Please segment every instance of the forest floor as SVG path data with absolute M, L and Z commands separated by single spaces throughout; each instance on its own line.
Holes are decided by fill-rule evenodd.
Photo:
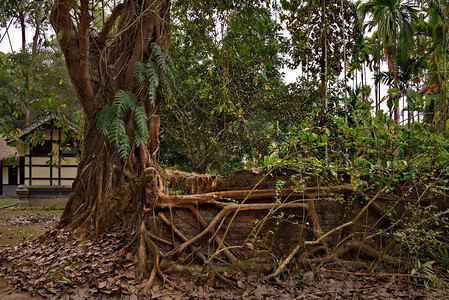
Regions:
M 0 209 L 0 251 L 6 250 L 11 247 L 15 246 L 28 239 L 31 239 L 44 233 L 54 226 L 62 213 L 61 209 L 57 207 L 53 207 L 42 209 L 21 208 L 15 207 L 10 207 L 5 209 Z M 0 275 L 0 299 L 9 300 L 43 299 L 35 295 L 31 296 L 30 294 L 24 292 L 16 291 L 7 283 L 2 275 Z M 8 206 L 16 203 L 18 199 L 13 197 L 0 197 L 0 208 Z
M 68 241 L 68 234 L 54 230 L 49 232 L 46 239 L 33 239 L 54 227 L 62 211 L 55 207 L 46 209 L 34 209 L 12 208 L 0 209 L 0 299 L 8 300 L 53 298 L 59 299 L 149 299 L 140 295 L 145 281 L 134 276 L 134 257 L 123 249 L 123 235 L 115 234 L 108 235 L 98 241 L 80 245 L 61 241 Z M 150 290 L 150 299 L 447 299 L 447 291 L 440 288 L 425 287 L 404 276 L 348 272 L 336 269 L 321 268 L 319 271 L 291 270 L 285 278 L 265 283 L 260 280 L 263 274 L 246 275 L 242 273 L 226 274 L 210 273 L 179 277 L 169 277 L 170 282 L 163 287 L 155 285 Z M 16 199 L 0 198 L 0 207 L 14 203 Z

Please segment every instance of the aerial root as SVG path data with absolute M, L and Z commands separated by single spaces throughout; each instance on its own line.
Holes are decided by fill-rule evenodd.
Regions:
M 160 220 L 168 226 L 173 229 L 173 232 L 182 240 L 180 241 L 186 242 L 190 240 L 176 228 L 173 223 L 170 222 L 165 216 L 162 212 L 159 212 L 157 216 L 158 216 Z M 205 255 L 197 249 L 193 247 L 192 246 L 193 253 L 196 252 L 198 252 L 198 257 L 201 259 L 203 263 L 207 261 L 207 259 Z M 168 253 L 163 256 L 169 256 L 169 254 Z
M 207 228 L 207 224 L 196 209 L 192 206 L 191 205 L 190 209 L 199 222 L 200 224 L 203 228 Z M 218 230 L 214 232 L 212 231 L 213 237 L 212 237 L 219 248 L 223 246 L 227 247 L 225 243 L 222 240 L 217 234 Z M 233 262 L 237 261 L 237 259 L 231 251 L 225 248 L 224 252 L 225 256 L 233 263 Z
M 151 249 L 152 254 L 154 259 L 153 260 L 153 266 L 148 280 L 145 285 L 143 291 L 146 295 L 153 284 L 155 278 L 158 274 L 163 283 L 164 286 L 166 282 L 171 283 L 163 273 L 160 268 L 160 266 L 163 262 L 163 260 L 161 261 L 162 252 L 160 250 L 157 245 L 153 242 L 145 225 L 145 221 L 143 221 L 141 225 L 140 231 L 141 237 L 141 241 L 144 240 L 147 249 Z M 145 266 L 146 262 L 143 262 L 144 267 Z M 140 247 L 139 250 L 140 253 Z
M 335 263 L 352 268 L 359 268 L 367 265 L 360 262 L 343 261 L 342 257 L 349 252 L 355 253 L 371 260 L 382 261 L 392 265 L 399 266 L 402 262 L 398 259 L 388 255 L 363 242 L 352 240 L 342 243 L 332 250 L 328 244 L 330 237 L 347 227 L 355 224 L 370 207 L 380 213 L 379 206 L 375 202 L 384 191 L 384 187 L 376 193 L 353 219 L 330 230 L 323 232 L 315 205 L 318 195 L 328 198 L 333 194 L 341 194 L 346 195 L 354 191 L 363 197 L 363 192 L 355 191 L 354 187 L 350 185 L 345 186 L 308 188 L 301 193 L 291 189 L 285 189 L 278 191 L 284 197 L 294 196 L 293 199 L 279 203 L 245 203 L 246 199 L 265 200 L 273 195 L 274 190 L 236 191 L 225 191 L 212 193 L 191 195 L 158 195 L 152 211 L 155 217 L 168 227 L 171 237 L 163 238 L 148 231 L 143 223 L 141 232 L 144 243 L 140 242 L 139 252 L 153 253 L 154 261 L 149 280 L 145 286 L 145 292 L 149 289 L 158 274 L 165 283 L 166 278 L 160 269 L 160 265 L 164 258 L 178 255 L 186 249 L 189 249 L 189 255 L 181 261 L 190 260 L 196 253 L 203 263 L 203 270 L 214 260 L 222 261 L 223 255 L 229 262 L 234 263 L 238 261 L 238 253 L 234 250 L 244 246 L 229 246 L 224 241 L 226 234 L 220 237 L 219 232 L 223 226 L 231 226 L 225 222 L 230 214 L 242 211 L 288 209 L 302 209 L 311 223 L 314 237 L 310 240 L 304 238 L 305 225 L 300 226 L 298 242 L 283 262 L 270 274 L 266 276 L 265 280 L 271 279 L 282 273 L 293 260 L 302 264 L 312 264 Z M 200 231 L 192 237 L 185 236 L 175 225 L 174 221 L 173 210 L 180 208 L 189 209 L 197 221 Z M 208 242 L 216 245 L 216 250 L 214 254 L 208 257 L 201 251 L 202 247 L 195 246 L 209 234 Z M 204 204 L 220 209 L 210 220 L 206 221 L 200 213 L 198 206 Z M 153 240 L 171 246 L 171 250 L 165 253 L 160 252 Z M 224 281 L 221 277 L 215 274 L 214 277 Z M 299 199 L 299 194 L 305 197 Z M 241 204 L 237 202 L 243 200 Z

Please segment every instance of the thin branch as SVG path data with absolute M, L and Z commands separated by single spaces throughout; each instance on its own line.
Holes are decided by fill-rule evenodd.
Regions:
M 99 40 L 101 47 L 105 47 L 104 46 L 109 34 L 118 18 L 123 10 L 124 6 L 122 3 L 114 7 L 111 14 L 105 23 L 99 36 Z
M 366 211 L 377 198 L 391 185 L 392 181 L 391 181 L 386 185 L 372 198 L 352 220 L 334 228 L 331 230 L 327 232 L 317 239 L 313 241 L 307 241 L 306 240 L 305 245 L 314 245 L 320 243 L 329 236 L 334 233 L 344 228 L 354 224 L 357 220 L 361 218 Z

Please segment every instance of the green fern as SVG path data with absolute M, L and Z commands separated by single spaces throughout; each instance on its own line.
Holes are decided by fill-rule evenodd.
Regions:
M 163 52 L 166 58 L 167 64 L 171 72 L 172 72 L 171 75 L 174 75 L 173 73 L 175 70 L 175 68 L 173 60 L 172 60 L 168 50 L 164 49 Z M 174 81 L 174 76 L 173 77 L 173 83 Z
M 100 108 L 97 120 L 97 128 L 99 133 L 108 136 L 109 140 L 115 145 L 120 159 L 125 160 L 128 155 L 130 147 L 130 139 L 132 136 L 136 147 L 148 142 L 149 138 L 149 133 L 147 123 L 148 119 L 145 109 L 138 104 L 138 100 L 134 94 L 128 91 L 120 90 L 115 95 L 111 106 L 106 105 Z M 135 79 L 148 88 L 148 96 L 154 106 L 158 90 L 161 85 L 163 89 L 168 95 L 172 95 L 172 88 L 175 82 L 173 71 L 174 67 L 167 50 L 163 50 L 156 43 L 152 43 L 151 45 L 154 60 L 151 60 L 145 63 L 141 62 L 137 62 L 134 67 L 133 72 Z M 132 134 L 130 137 L 126 131 L 125 122 L 125 115 L 135 122 L 137 128 Z M 159 81 L 161 76 L 162 82 Z
M 146 66 L 145 64 L 141 62 L 137 62 L 134 66 L 134 71 L 133 73 L 135 78 L 141 83 L 142 83 L 145 81 L 146 77 Z
M 100 134 L 107 135 L 109 134 L 111 124 L 114 119 L 114 114 L 111 107 L 109 106 L 103 106 L 99 113 L 97 120 L 97 128 L 100 133 Z
M 133 107 L 137 105 L 137 100 L 133 93 L 132 93 L 128 91 L 119 90 L 116 94 L 114 98 L 114 101 L 112 105 L 112 109 L 115 114 L 118 118 L 121 118 L 125 112 Z
M 112 123 L 111 125 L 111 129 L 109 135 L 109 137 L 110 141 L 114 143 L 116 147 L 119 154 L 120 159 L 125 160 L 128 154 L 130 146 L 130 143 L 128 135 L 126 134 L 126 130 L 124 121 L 118 118 L 115 118 Z
M 162 50 L 158 44 L 156 43 L 152 43 L 151 45 L 153 52 L 152 52 L 157 63 L 157 65 L 164 73 L 168 71 L 168 66 L 166 61 L 165 56 Z
M 169 81 L 172 86 L 176 86 L 176 82 L 174 74 L 175 72 L 175 67 L 174 63 L 169 54 L 168 50 L 164 49 L 164 54 L 166 58 L 167 64 L 169 69 L 168 70 L 164 75 Z
M 157 70 L 157 68 L 154 62 L 150 61 L 146 64 L 147 68 L 146 72 L 148 83 L 148 94 L 153 105 L 155 104 L 156 94 L 160 83 L 159 80 L 159 74 Z
M 144 144 L 148 141 L 149 137 L 149 134 L 147 124 L 147 118 L 146 113 L 144 108 L 140 106 L 136 106 L 133 110 L 137 127 L 137 129 L 135 133 L 135 142 L 137 146 L 141 146 L 139 145 Z
M 137 126 L 137 130 L 134 134 L 135 143 L 138 146 L 147 142 L 149 138 L 149 134 L 147 126 L 147 117 L 144 108 L 139 106 L 135 95 L 130 92 L 121 90 L 116 93 L 112 106 L 104 106 L 100 109 L 97 120 L 97 128 L 100 133 L 108 136 L 109 140 L 114 144 L 118 152 L 120 159 L 124 160 L 127 158 L 130 147 L 130 138 L 126 132 L 125 123 L 123 119 L 126 112 L 130 110 Z

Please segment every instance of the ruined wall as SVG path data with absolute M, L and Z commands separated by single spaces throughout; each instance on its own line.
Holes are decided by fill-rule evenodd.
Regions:
M 221 222 L 214 228 L 219 228 L 218 236 L 224 239 L 226 246 L 243 246 L 233 251 L 237 257 L 245 259 L 252 258 L 260 258 L 267 261 L 279 260 L 286 255 L 297 245 L 302 226 L 303 230 L 302 237 L 306 240 L 314 240 L 314 232 L 312 224 L 306 208 L 287 208 L 289 209 L 259 210 L 248 210 L 229 213 L 222 223 Z M 165 217 L 189 240 L 204 230 L 192 209 L 196 210 L 208 225 L 222 209 L 210 204 L 193 205 L 192 208 L 180 207 L 162 210 Z M 257 184 L 258 189 L 275 188 L 278 180 L 285 181 L 284 187 L 294 186 L 287 175 L 279 174 L 268 176 L 263 180 L 263 172 L 256 170 L 241 170 L 216 185 L 212 190 L 217 191 L 235 189 L 251 189 Z M 330 230 L 346 221 L 351 215 L 348 211 L 348 202 L 344 195 L 335 194 L 330 198 L 321 198 L 314 200 L 319 223 L 323 232 Z M 193 246 L 200 252 L 210 255 L 214 253 L 218 246 L 211 238 L 212 234 L 208 233 Z M 168 239 L 177 246 L 183 242 L 172 232 L 171 228 L 158 220 L 154 228 L 158 236 L 162 236 Z M 252 200 L 246 200 L 245 204 L 252 203 L 265 203 L 301 201 L 296 198 L 271 198 Z M 331 244 L 336 244 L 344 232 L 337 232 L 328 238 Z M 165 250 L 169 251 L 171 247 L 167 245 Z M 181 253 L 180 260 L 185 259 Z M 192 251 L 184 251 L 186 255 Z

